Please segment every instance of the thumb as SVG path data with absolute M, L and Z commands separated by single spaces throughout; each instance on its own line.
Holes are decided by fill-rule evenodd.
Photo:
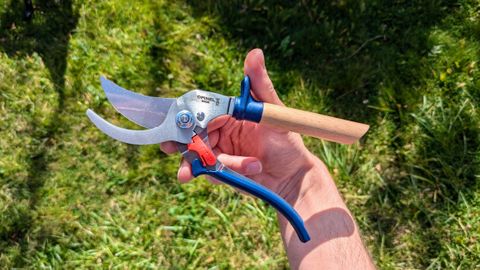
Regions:
M 250 77 L 252 94 L 261 101 L 265 102 L 280 105 L 284 105 L 279 98 L 269 77 L 265 65 L 265 61 L 263 53 L 261 49 L 252 49 L 247 55 L 244 64 L 244 73 Z
M 262 164 L 258 159 L 254 157 L 234 156 L 226 154 L 219 154 L 217 157 L 219 161 L 220 161 L 226 166 L 240 174 L 247 175 L 254 175 L 262 173 Z

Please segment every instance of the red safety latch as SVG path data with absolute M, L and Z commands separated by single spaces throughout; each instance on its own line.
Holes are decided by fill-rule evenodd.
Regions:
M 197 154 L 200 158 L 204 166 L 214 166 L 216 163 L 216 158 L 212 151 L 198 135 L 196 135 L 192 137 L 192 142 L 187 145 L 188 150 L 196 152 Z

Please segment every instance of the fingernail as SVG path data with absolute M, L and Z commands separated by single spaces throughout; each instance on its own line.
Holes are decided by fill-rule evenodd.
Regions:
M 260 162 L 258 161 L 257 161 L 247 164 L 246 169 L 246 174 L 259 174 L 262 170 L 262 166 Z
M 260 50 L 260 54 L 261 58 L 260 56 L 259 61 L 261 65 L 263 68 L 264 69 L 266 69 L 265 62 L 265 60 L 263 50 L 260 49 L 259 52 Z

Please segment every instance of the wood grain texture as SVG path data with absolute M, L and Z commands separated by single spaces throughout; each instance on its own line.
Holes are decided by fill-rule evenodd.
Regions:
M 335 142 L 346 144 L 350 144 L 361 138 L 368 130 L 369 126 L 365 124 L 314 113 L 266 103 L 264 103 L 264 108 L 261 121 L 260 123 L 275 126 L 287 130 Z

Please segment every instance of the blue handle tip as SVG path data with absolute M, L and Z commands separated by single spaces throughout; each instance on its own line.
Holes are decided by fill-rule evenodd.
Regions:
M 248 76 L 245 76 L 241 84 L 241 92 L 240 96 L 235 98 L 234 108 L 232 116 L 238 120 L 246 120 L 255 122 L 259 123 L 262 117 L 263 111 L 263 102 L 260 102 L 254 99 L 250 92 L 250 80 Z

